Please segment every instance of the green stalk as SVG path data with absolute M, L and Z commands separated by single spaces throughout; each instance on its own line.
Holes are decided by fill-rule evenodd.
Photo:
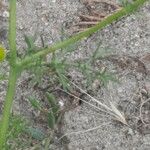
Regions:
M 16 61 L 17 54 L 16 51 L 16 0 L 10 0 L 9 3 L 9 7 L 10 5 L 9 10 L 10 8 L 9 12 L 10 10 L 9 26 L 9 35 L 8 39 L 9 37 L 8 41 L 9 39 L 10 56 L 11 57 L 10 61 L 10 65 L 15 65 Z
M 2 122 L 0 130 L 0 150 L 2 150 L 4 145 L 5 145 L 6 137 L 6 135 L 8 128 L 10 113 L 12 105 L 13 100 L 14 98 L 16 86 L 17 74 L 17 69 L 13 68 L 11 68 L 10 71 L 9 80 L 6 97 L 4 105 L 3 116 L 2 115 L 2 120 L 1 120 Z
M 52 53 L 57 50 L 63 48 L 67 47 L 67 46 L 76 42 L 91 35 L 101 29 L 102 29 L 108 25 L 124 16 L 134 12 L 136 10 L 148 0 L 136 0 L 134 3 L 129 5 L 124 8 L 121 9 L 109 16 L 107 18 L 100 22 L 96 25 L 90 28 L 85 31 L 81 32 L 66 40 L 62 42 L 54 44 L 53 46 L 47 48 L 42 50 L 43 51 L 37 52 L 37 53 L 30 56 L 25 57 L 22 61 L 18 61 L 18 64 L 22 66 L 25 66 L 30 63 L 34 61 L 32 60 L 35 60 L 40 57 L 43 56 L 47 55 L 48 53 Z
M 9 62 L 10 66 L 9 78 L 7 91 L 5 100 L 4 105 L 4 107 L 1 126 L 0 131 L 0 150 L 2 150 L 5 146 L 6 138 L 6 134 L 8 129 L 10 113 L 14 97 L 15 93 L 17 77 L 18 77 L 18 69 L 16 62 L 16 28 L 16 0 L 10 0 L 9 3 L 10 14 L 9 23 L 9 40 L 10 54 L 10 58 Z

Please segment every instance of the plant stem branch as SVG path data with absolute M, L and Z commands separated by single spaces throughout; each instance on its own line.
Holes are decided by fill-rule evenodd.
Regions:
M 98 23 L 98 24 L 90 28 L 85 31 L 79 33 L 64 41 L 59 43 L 57 43 L 52 46 L 42 50 L 41 51 L 36 53 L 31 56 L 27 56 L 22 60 L 17 62 L 18 64 L 19 65 L 24 66 L 32 62 L 38 58 L 42 56 L 44 56 L 48 54 L 48 53 L 52 53 L 59 49 L 67 47 L 67 46 L 76 42 L 91 35 L 101 29 L 102 29 L 113 22 L 116 21 L 124 16 L 134 12 L 136 10 L 148 0 L 136 0 L 134 3 L 127 6 L 126 7 L 119 10 L 106 18 Z

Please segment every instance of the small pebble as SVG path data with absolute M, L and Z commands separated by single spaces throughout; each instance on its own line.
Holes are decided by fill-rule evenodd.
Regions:
M 4 11 L 2 15 L 4 18 L 8 18 L 9 16 L 9 12 L 8 11 Z
M 64 106 L 64 102 L 63 101 L 59 101 L 59 104 L 62 108 Z

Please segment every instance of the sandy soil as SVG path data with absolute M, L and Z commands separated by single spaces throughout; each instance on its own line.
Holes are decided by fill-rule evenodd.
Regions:
M 102 86 L 99 87 L 91 85 L 93 96 L 99 100 L 103 99 L 103 102 L 111 101 L 124 112 L 129 125 L 128 127 L 114 120 L 110 115 L 96 110 L 85 103 L 83 103 L 75 108 L 65 113 L 61 130 L 61 135 L 74 132 L 83 131 L 96 127 L 100 127 L 89 132 L 81 133 L 68 134 L 65 139 L 58 143 L 57 142 L 51 145 L 51 149 L 70 150 L 150 150 L 150 129 L 149 125 L 150 121 L 149 117 L 150 111 L 150 107 L 143 106 L 143 120 L 146 120 L 147 124 L 143 124 L 141 121 L 139 109 L 142 102 L 148 100 L 150 89 L 150 52 L 150 3 L 147 3 L 137 12 L 127 17 L 125 17 L 109 26 L 85 40 L 81 42 L 75 52 L 69 57 L 74 59 L 83 58 L 90 56 L 97 46 L 97 43 L 101 43 L 100 48 L 110 50 L 109 56 L 98 62 L 107 68 L 107 70 L 115 74 L 119 80 L 119 83 L 115 82 L 109 82 L 106 88 Z M 65 28 L 68 33 L 72 33 L 73 25 L 80 21 L 79 14 L 84 13 L 88 11 L 83 1 L 77 0 L 19 0 L 17 3 L 17 45 L 19 50 L 18 54 L 24 54 L 24 52 L 19 49 L 26 47 L 23 36 L 25 34 L 34 35 L 32 34 L 42 35 L 46 44 L 51 44 L 60 41 L 61 29 L 65 23 Z M 24 72 L 18 82 L 17 92 L 13 110 L 17 114 L 22 114 L 29 118 L 33 112 L 27 100 L 29 95 L 36 95 L 36 97 L 42 98 L 42 92 L 38 89 L 34 89 L 34 87 L 26 81 L 29 77 L 29 73 Z M 1 85 L 0 94 L 0 102 L 2 102 L 2 98 L 5 94 L 6 84 L 4 81 Z M 73 72 L 69 74 L 78 83 L 83 82 L 79 75 Z M 4 25 L 0 24 L 0 29 L 7 31 L 7 21 L 5 22 L 0 20 Z M 113 9 L 110 5 L 109 8 L 101 9 L 101 12 L 110 13 Z M 2 38 L 2 32 L 0 32 L 0 38 L 7 46 L 6 38 Z M 39 37 L 36 42 L 40 47 L 42 45 Z M 5 71 L 8 70 L 3 68 L 7 66 L 4 62 L 2 69 Z M 41 86 L 46 87 L 48 79 Z M 103 5 L 99 4 L 93 5 L 102 8 Z M 89 97 L 85 96 L 84 98 L 89 102 Z M 150 106 L 149 102 L 147 102 L 146 106 Z M 68 100 L 64 97 L 64 102 Z

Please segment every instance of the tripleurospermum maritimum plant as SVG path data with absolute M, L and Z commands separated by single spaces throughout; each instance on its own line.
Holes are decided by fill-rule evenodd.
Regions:
M 16 87 L 16 83 L 18 78 L 22 71 L 23 71 L 30 66 L 34 66 L 38 59 L 43 57 L 50 53 L 54 53 L 57 50 L 67 47 L 67 46 L 76 42 L 91 35 L 101 29 L 124 16 L 129 14 L 133 12 L 142 5 L 149 0 L 136 0 L 134 3 L 130 4 L 111 15 L 105 18 L 103 18 L 105 19 L 94 26 L 69 38 L 59 43 L 57 43 L 49 47 L 45 47 L 43 48 L 39 51 L 30 55 L 27 55 L 25 58 L 21 59 L 17 56 L 16 39 L 16 0 L 10 0 L 9 3 L 9 10 L 10 14 L 9 21 L 9 54 L 8 52 L 9 57 L 8 61 L 10 66 L 8 83 L 7 92 L 6 94 L 4 106 L 3 113 L 1 120 L 0 133 L 0 149 L 5 149 L 6 135 L 7 132 L 10 115 L 11 110 L 13 101 L 15 95 Z M 2 61 L 5 57 L 5 52 L 3 46 L 1 46 L 0 49 L 0 61 Z

